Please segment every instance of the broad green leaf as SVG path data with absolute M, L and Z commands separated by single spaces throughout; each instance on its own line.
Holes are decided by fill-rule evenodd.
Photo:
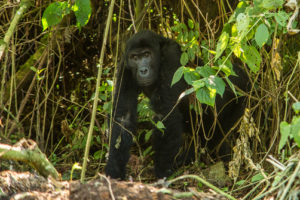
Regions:
M 257 43 L 259 47 L 261 47 L 268 41 L 269 37 L 269 31 L 266 25 L 265 24 L 261 24 L 257 27 L 255 35 L 256 44 Z
M 194 84 L 192 84 L 194 89 L 197 90 L 205 86 L 205 83 L 203 79 L 199 79 L 201 80 L 197 80 L 192 83 Z
M 218 42 L 217 45 L 215 60 L 217 60 L 221 55 L 226 48 L 229 40 L 229 34 L 227 32 L 223 32 L 220 37 Z
M 209 89 L 205 87 L 204 87 L 200 88 L 200 89 L 196 91 L 196 97 L 199 101 L 201 103 L 208 104 L 206 105 L 214 106 L 215 100 L 215 96 L 213 97 L 212 98 L 211 93 Z
M 194 49 L 195 48 L 188 48 L 187 52 L 189 57 L 189 60 L 192 61 L 195 59 L 195 55 L 196 53 Z
M 59 24 L 65 15 L 70 13 L 70 9 L 68 7 L 68 3 L 66 2 L 55 2 L 53 3 L 52 3 L 47 7 L 43 13 L 42 20 L 43 31 L 44 29 L 45 31 L 48 27 L 53 26 Z
M 298 114 L 299 114 L 300 110 L 300 102 L 297 102 L 293 104 L 292 107 L 295 113 Z
M 225 74 L 227 76 L 228 76 L 232 75 L 237 76 L 233 69 L 233 66 L 229 58 L 228 60 L 224 55 L 222 58 L 218 60 L 218 65 L 219 63 L 218 69 L 222 70 Z
M 192 84 L 194 81 L 199 79 L 200 78 L 199 74 L 194 71 L 194 69 L 190 69 L 189 71 L 184 73 L 184 79 L 189 85 L 193 85 Z
M 205 78 L 211 76 L 211 75 L 215 75 L 216 73 L 216 71 L 209 66 L 206 65 L 202 67 L 197 67 L 196 69 L 197 73 L 198 73 L 203 77 Z
M 204 80 L 208 89 L 213 89 L 210 91 L 215 92 L 221 95 L 222 97 L 225 90 L 225 86 L 226 86 L 224 81 L 220 78 L 216 76 L 212 75 L 211 76 L 205 79 Z M 214 94 L 212 95 L 210 96 L 212 97 L 216 95 Z
M 284 0 L 254 0 L 254 6 L 259 6 L 257 7 L 263 8 L 269 10 L 278 9 L 276 8 L 281 8 L 284 2 Z
M 180 62 L 182 66 L 184 66 L 188 63 L 189 59 L 188 54 L 185 52 L 184 51 L 181 55 Z
M 218 65 L 218 69 L 219 69 L 223 72 L 224 72 L 226 76 L 230 76 L 232 72 L 231 68 L 230 68 L 227 66 L 223 64 L 219 66 Z
M 194 32 L 193 31 L 189 31 L 188 36 L 188 41 L 192 41 L 194 37 Z
M 284 11 L 280 10 L 280 11 L 274 13 L 270 13 L 271 16 L 275 16 L 274 17 L 276 21 L 280 26 L 285 27 L 287 24 L 287 22 L 289 18 L 289 14 Z
M 241 58 L 243 62 L 245 62 L 248 66 L 252 72 L 256 73 L 260 68 L 260 66 L 262 59 L 259 53 L 255 47 L 254 46 L 250 46 L 244 45 L 243 48 L 244 52 Z
M 233 14 L 233 16 L 232 14 L 228 22 L 229 23 L 233 22 L 235 21 L 237 16 L 241 13 L 244 13 L 246 8 L 247 8 L 248 5 L 247 4 L 245 1 L 240 1 L 237 6 Z
M 237 17 L 237 30 L 240 38 L 243 38 L 246 34 L 248 32 L 250 19 L 249 20 L 249 16 L 243 13 L 240 13 Z
M 76 18 L 77 22 L 77 24 L 76 22 L 77 27 L 82 27 L 88 23 L 89 17 L 90 19 L 92 9 L 91 8 L 90 0 L 75 0 L 75 4 L 72 7 L 72 9 L 75 13 Z
M 234 44 L 234 46 L 231 46 L 231 48 L 236 57 L 240 58 L 242 56 L 242 52 L 241 43 L 238 43 Z
M 291 124 L 291 134 L 293 137 L 295 141 L 299 148 L 300 146 L 300 116 L 298 117 L 294 117 Z
M 183 74 L 184 66 L 183 66 L 179 68 L 178 68 L 174 74 L 171 85 L 172 86 L 176 83 L 181 79 Z
M 283 148 L 287 141 L 290 133 L 291 127 L 289 123 L 288 125 L 288 123 L 284 121 L 280 123 L 280 129 L 281 137 L 279 143 L 279 149 L 278 149 L 279 151 Z

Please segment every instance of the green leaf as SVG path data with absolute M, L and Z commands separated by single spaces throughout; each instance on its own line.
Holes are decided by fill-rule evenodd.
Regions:
M 225 77 L 225 79 L 228 84 L 233 92 L 234 92 L 235 96 L 237 96 L 237 93 L 233 83 L 232 83 L 228 77 Z
M 261 47 L 268 41 L 269 37 L 269 31 L 266 25 L 265 24 L 261 24 L 257 27 L 255 35 L 256 44 L 257 43 L 259 47 Z
M 250 46 L 244 45 L 243 48 L 244 51 L 242 57 L 241 56 L 242 61 L 246 63 L 252 72 L 256 73 L 260 68 L 260 64 L 262 60 L 262 59 L 259 53 L 255 47 L 254 46 Z
M 204 87 L 200 88 L 200 89 L 196 91 L 196 97 L 199 101 L 201 103 L 208 104 L 206 105 L 214 106 L 215 101 L 215 97 L 211 96 L 211 93 L 209 89 L 205 87 Z
M 225 86 L 226 86 L 224 81 L 220 78 L 216 76 L 212 75 L 209 77 L 204 79 L 205 82 L 208 89 L 209 89 L 213 92 L 215 92 L 221 95 L 222 97 L 225 90 Z M 210 96 L 213 96 L 211 97 L 215 96 L 215 94 Z
M 287 22 L 289 18 L 289 14 L 284 11 L 281 11 L 281 10 L 275 13 L 270 13 L 272 17 L 273 15 L 276 21 L 280 26 L 285 27 L 287 24 Z
M 145 140 L 146 142 L 149 141 L 150 138 L 152 134 L 152 130 L 150 130 L 146 132 L 145 136 Z
M 237 182 L 236 181 L 236 185 L 240 186 L 244 184 L 246 181 L 245 180 L 241 180 Z
M 297 102 L 293 104 L 292 107 L 295 113 L 298 114 L 299 114 L 300 110 L 300 102 Z
M 193 85 L 192 84 L 194 81 L 199 79 L 200 77 L 198 73 L 197 73 L 192 69 L 190 69 L 190 70 L 184 73 L 184 79 L 189 85 Z
M 181 55 L 180 62 L 182 66 L 184 66 L 188 63 L 189 59 L 188 54 L 185 52 L 184 51 Z
M 279 143 L 279 149 L 278 149 L 279 151 L 283 148 L 287 141 L 290 133 L 291 127 L 289 123 L 288 125 L 288 123 L 284 121 L 280 123 L 280 129 L 281 137 Z
M 217 45 L 215 60 L 217 60 L 221 55 L 226 48 L 229 40 L 229 34 L 227 32 L 223 32 L 220 37 L 218 42 Z
M 284 2 L 284 0 L 254 0 L 254 6 L 257 7 L 255 6 L 269 10 L 278 9 L 276 8 L 281 8 Z
M 152 146 L 150 146 L 146 148 L 147 149 L 143 151 L 143 155 L 144 157 L 148 155 L 150 152 L 151 154 L 152 148 Z
M 218 68 L 225 73 L 226 76 L 230 76 L 232 72 L 231 68 L 223 64 L 224 65 L 220 65 Z
M 189 31 L 188 36 L 188 41 L 192 41 L 194 37 L 194 32 L 193 31 Z
M 194 29 L 194 22 L 190 19 L 188 19 L 188 25 L 190 29 Z
M 189 58 L 190 61 L 193 61 L 195 59 L 195 55 L 196 53 L 194 48 L 188 48 L 187 51 Z
M 171 85 L 172 86 L 176 83 L 182 78 L 183 72 L 185 67 L 183 66 L 179 68 L 178 68 L 174 74 Z
M 75 4 L 72 7 L 72 9 L 75 13 L 76 18 L 77 22 L 76 24 L 78 28 L 82 27 L 87 24 L 91 15 L 91 11 L 92 11 L 91 7 L 90 0 L 75 0 Z
M 244 13 L 246 8 L 247 8 L 248 4 L 244 1 L 240 1 L 237 6 L 233 14 L 233 16 L 232 14 L 228 22 L 229 23 L 234 22 L 236 18 L 240 13 Z
M 246 34 L 248 32 L 250 19 L 249 20 L 249 16 L 243 13 L 240 13 L 237 17 L 237 30 L 240 38 L 243 38 Z
M 293 137 L 299 148 L 300 146 L 300 116 L 298 117 L 293 117 L 293 119 L 291 125 L 291 134 Z
M 205 86 L 205 83 L 203 79 L 199 79 L 201 80 L 197 80 L 192 83 L 194 84 L 192 84 L 194 89 L 197 90 Z
M 222 58 L 218 60 L 218 63 L 219 67 L 218 65 L 217 70 L 220 70 L 224 72 L 226 76 L 228 76 L 232 75 L 236 76 L 236 74 L 233 69 L 233 66 L 229 58 L 228 60 L 224 55 Z
M 205 78 L 211 76 L 211 75 L 215 75 L 216 73 L 216 71 L 209 66 L 206 65 L 202 67 L 197 67 L 196 70 L 201 76 Z
M 55 2 L 53 3 L 52 3 L 47 7 L 43 13 L 42 20 L 43 31 L 47 29 L 48 27 L 56 25 L 61 22 L 61 21 L 65 15 L 70 13 L 70 9 L 68 7 L 68 3 L 66 2 Z
M 160 121 L 159 120 L 156 124 L 156 127 L 159 129 L 165 129 L 165 128 L 164 124 Z
M 252 183 L 259 181 L 264 179 L 264 176 L 260 173 L 255 175 L 254 175 L 251 180 Z

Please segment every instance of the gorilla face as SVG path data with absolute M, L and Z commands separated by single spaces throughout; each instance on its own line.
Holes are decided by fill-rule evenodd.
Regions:
M 154 64 L 153 59 L 154 61 L 154 55 L 150 49 L 146 48 L 137 48 L 139 49 L 134 49 L 129 52 L 128 55 L 128 66 L 132 72 L 133 76 L 137 81 L 138 85 L 144 87 L 144 86 L 148 86 L 152 84 L 156 81 L 157 75 L 156 68 L 157 68 Z
M 143 33 L 138 33 L 128 41 L 126 47 L 127 47 L 125 56 L 126 62 L 126 67 L 131 70 L 133 78 L 135 79 L 140 87 L 144 87 L 149 86 L 156 82 L 159 73 L 160 59 L 160 45 L 158 40 L 152 36 L 147 35 L 150 33 L 141 32 Z

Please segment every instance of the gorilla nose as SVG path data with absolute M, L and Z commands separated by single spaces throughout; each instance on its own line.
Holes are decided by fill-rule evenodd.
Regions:
M 146 68 L 142 69 L 140 69 L 139 72 L 141 76 L 147 76 L 149 72 L 150 71 Z

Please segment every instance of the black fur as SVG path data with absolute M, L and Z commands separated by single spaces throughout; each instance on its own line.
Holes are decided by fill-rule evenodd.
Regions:
M 137 121 L 137 96 L 142 92 L 150 99 L 151 105 L 155 113 L 154 121 L 160 121 L 164 119 L 163 123 L 165 127 L 163 134 L 160 130 L 154 128 L 153 133 L 153 148 L 155 152 L 154 160 L 156 177 L 160 178 L 170 176 L 174 167 L 174 159 L 182 144 L 182 134 L 186 129 L 187 125 L 190 125 L 189 102 L 187 96 L 182 100 L 179 105 L 173 108 L 177 101 L 180 94 L 188 88 L 186 82 L 182 79 L 171 87 L 171 81 L 176 70 L 181 66 L 180 62 L 181 50 L 180 46 L 173 40 L 161 36 L 151 31 L 141 31 L 130 38 L 127 43 L 125 53 L 119 66 L 119 70 L 114 95 L 113 118 L 109 156 L 105 170 L 106 174 L 113 178 L 119 178 L 124 179 L 126 173 L 125 169 L 129 158 L 129 152 L 132 141 L 132 134 L 136 133 Z M 144 86 L 140 86 L 135 77 L 135 73 L 128 64 L 128 53 L 137 48 L 146 48 L 150 49 L 153 55 L 152 59 L 151 70 L 155 71 L 155 77 L 150 77 L 155 81 L 150 85 Z M 218 116 L 218 120 L 221 125 L 224 132 L 228 131 L 242 114 L 244 110 L 244 102 L 240 100 L 232 100 L 236 97 L 229 88 L 226 88 L 223 98 L 217 96 L 216 103 L 217 112 L 226 105 L 226 106 Z M 233 83 L 237 85 L 242 89 L 246 89 L 247 77 L 243 71 L 239 69 L 235 70 L 239 76 L 231 79 Z M 206 131 L 208 131 L 214 120 L 214 116 L 210 109 L 204 109 L 202 119 Z M 222 137 L 221 129 L 216 127 L 215 131 L 216 139 L 210 143 L 214 145 L 218 143 Z M 201 129 L 199 134 L 203 134 Z M 231 101 L 228 105 L 226 104 Z

